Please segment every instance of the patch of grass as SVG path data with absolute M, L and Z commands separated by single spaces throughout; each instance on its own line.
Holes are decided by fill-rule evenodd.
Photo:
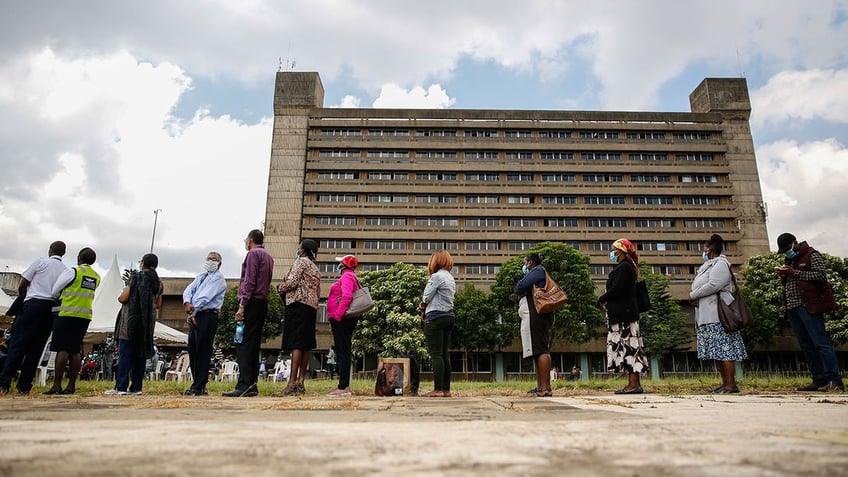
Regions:
M 501 382 L 469 381 L 453 378 L 451 387 L 453 393 L 459 396 L 521 396 L 536 385 L 534 380 L 511 379 Z M 719 376 L 708 374 L 696 377 L 671 377 L 659 380 L 643 379 L 642 383 L 647 392 L 664 395 L 681 395 L 704 394 L 720 384 Z M 803 376 L 747 375 L 737 382 L 743 394 L 780 394 L 794 391 L 798 387 L 808 383 L 809 379 Z M 554 394 L 563 396 L 587 394 L 604 394 L 626 386 L 626 381 L 623 377 L 594 379 L 587 381 L 568 381 L 561 379 L 553 383 Z M 148 395 L 167 396 L 179 396 L 191 383 L 170 381 L 144 381 L 144 393 Z M 104 391 L 114 387 L 114 381 L 77 381 L 77 395 L 102 395 Z M 313 379 L 305 382 L 307 395 L 324 395 L 336 388 L 337 380 Z M 356 378 L 351 381 L 351 388 L 355 395 L 366 396 L 373 395 L 374 379 Z M 268 396 L 283 389 L 286 382 L 259 381 L 260 396 Z M 219 396 L 224 392 L 234 389 L 235 382 L 210 382 L 207 387 L 209 394 Z M 420 389 L 422 393 L 432 389 L 433 381 L 423 381 Z M 47 387 L 33 387 L 33 396 L 39 395 Z

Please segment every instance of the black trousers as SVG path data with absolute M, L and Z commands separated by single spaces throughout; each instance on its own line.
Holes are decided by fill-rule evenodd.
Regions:
M 17 383 L 17 390 L 22 393 L 28 393 L 31 389 L 36 370 L 40 363 L 47 340 L 52 331 L 54 315 L 51 310 L 55 303 L 51 300 L 31 299 L 25 301 L 19 314 L 15 318 L 7 356 L 0 377 L 0 387 L 9 389 L 14 372 L 20 371 Z
M 341 322 L 330 320 L 334 342 L 336 355 L 336 364 L 338 368 L 339 380 L 338 389 L 345 389 L 349 387 L 351 375 L 352 337 L 359 318 L 343 318 Z
M 245 390 L 258 381 L 259 361 L 259 355 L 262 338 L 262 330 L 267 317 L 268 309 L 268 300 L 250 299 L 245 306 L 244 321 L 245 325 L 243 343 L 236 345 L 237 355 L 237 361 L 239 368 L 239 379 L 236 386 L 236 390 Z
M 219 314 L 217 310 L 205 310 L 195 314 L 196 325 L 190 327 L 188 338 L 188 350 L 190 358 L 190 365 L 193 378 L 193 382 L 191 389 L 199 392 L 205 389 L 209 378 L 209 372 L 213 350 L 213 343 L 217 328 Z

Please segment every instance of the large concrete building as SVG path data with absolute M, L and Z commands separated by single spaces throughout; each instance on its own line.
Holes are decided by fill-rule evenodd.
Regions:
M 623 236 L 636 242 L 641 258 L 657 271 L 674 277 L 672 292 L 682 299 L 701 261 L 702 244 L 713 233 L 720 233 L 728 243 L 726 255 L 738 267 L 749 256 L 768 251 L 765 216 L 749 123 L 751 107 L 744 78 L 707 78 L 690 94 L 691 112 L 621 112 L 605 111 L 352 109 L 324 108 L 323 87 L 318 73 L 280 72 L 276 76 L 275 113 L 265 226 L 266 246 L 276 259 L 275 277 L 284 275 L 302 237 L 320 241 L 319 267 L 328 281 L 336 279 L 334 256 L 356 253 L 365 271 L 386 268 L 399 261 L 423 265 L 434 250 L 448 249 L 455 259 L 457 280 L 491 284 L 501 263 L 542 241 L 562 241 L 590 256 L 592 277 L 601 282 L 612 268 L 607 256 L 610 243 Z

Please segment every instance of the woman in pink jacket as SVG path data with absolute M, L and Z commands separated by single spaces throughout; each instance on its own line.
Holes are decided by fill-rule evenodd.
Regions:
M 331 286 L 327 301 L 327 312 L 334 340 L 337 368 L 339 372 L 339 385 L 327 396 L 348 396 L 352 394 L 349 387 L 351 372 L 352 337 L 359 317 L 344 317 L 350 305 L 353 293 L 360 287 L 355 271 L 359 263 L 357 258 L 351 254 L 337 259 L 340 262 L 338 266 L 341 275 L 338 281 Z

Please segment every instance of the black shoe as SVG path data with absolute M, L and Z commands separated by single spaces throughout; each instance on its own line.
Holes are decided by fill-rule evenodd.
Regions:
M 75 388 L 67 388 L 59 392 L 59 394 L 64 395 L 71 395 L 75 394 Z
M 243 390 L 238 389 L 228 392 L 221 394 L 225 397 L 253 397 L 258 396 L 258 389 L 255 383 L 247 388 Z
M 813 382 L 813 383 L 797 388 L 796 391 L 807 392 L 812 392 L 819 391 L 820 388 L 827 385 L 827 383 L 817 383 Z
M 195 389 L 191 388 L 187 389 L 182 394 L 186 396 L 197 396 L 208 395 L 207 389 L 203 389 L 199 391 Z
M 829 392 L 838 391 L 845 392 L 845 388 L 844 384 L 840 381 L 831 381 L 826 384 L 818 388 L 818 391 Z
M 643 388 L 640 386 L 630 390 L 626 389 L 628 388 L 623 388 L 615 391 L 614 394 L 642 394 L 644 393 Z
M 63 393 L 61 388 L 51 388 L 41 393 L 44 395 L 54 395 Z

